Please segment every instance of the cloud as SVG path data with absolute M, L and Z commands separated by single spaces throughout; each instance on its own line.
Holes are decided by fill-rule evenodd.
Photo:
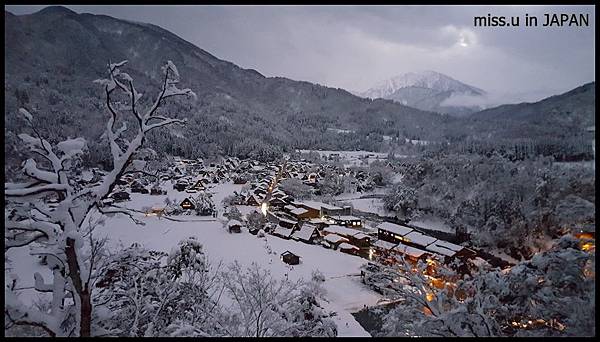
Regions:
M 458 106 L 477 107 L 481 109 L 490 108 L 505 104 L 510 104 L 526 102 L 536 102 L 541 100 L 548 96 L 548 94 L 559 94 L 563 92 L 558 89 L 541 88 L 524 92 L 503 92 L 499 91 L 487 92 L 482 95 L 458 94 L 454 94 L 440 103 L 441 106 Z
M 153 23 L 171 31 L 221 59 L 230 61 L 242 67 L 255 69 L 267 76 L 281 76 L 354 91 L 363 91 L 381 81 L 406 72 L 421 70 L 435 70 L 494 94 L 512 94 L 514 101 L 520 99 L 517 94 L 546 89 L 564 92 L 595 79 L 595 43 L 594 39 L 595 13 L 593 6 L 308 6 L 67 6 L 76 11 L 110 15 L 118 18 Z M 483 15 L 523 15 L 527 13 L 541 17 L 544 12 L 589 13 L 591 26 L 575 28 L 507 28 L 473 27 L 473 17 Z M 17 14 L 29 13 L 42 7 L 4 6 Z M 498 95 L 499 101 L 505 97 Z

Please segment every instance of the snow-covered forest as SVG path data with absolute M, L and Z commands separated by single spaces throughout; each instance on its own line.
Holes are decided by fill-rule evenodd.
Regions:
M 130 59 L 98 63 L 103 78 L 74 81 L 74 71 L 44 69 L 34 78 L 6 90 L 12 97 L 5 108 L 5 336 L 18 337 L 563 337 L 595 336 L 595 129 L 586 119 L 566 121 L 556 113 L 571 113 L 570 105 L 584 103 L 577 115 L 588 115 L 592 84 L 526 107 L 500 107 L 481 112 L 482 117 L 510 109 L 524 117 L 541 108 L 549 111 L 550 125 L 518 124 L 519 118 L 485 123 L 426 112 L 381 99 L 359 99 L 346 91 L 278 78 L 266 78 L 216 59 L 191 44 L 164 34 L 162 40 L 192 54 L 170 58 L 170 45 L 154 45 L 161 55 L 143 58 L 133 53 Z M 224 89 L 235 83 L 238 94 L 212 93 L 198 78 L 200 74 Z M 90 24 L 109 29 L 138 23 L 100 23 L 88 18 Z M 199 73 L 191 65 L 204 58 L 212 66 Z M 140 25 L 135 28 L 161 36 L 163 29 Z M 267 105 L 256 99 L 271 91 L 273 103 Z M 57 9 L 50 15 L 79 17 Z M 522 138 L 527 126 L 533 130 L 530 138 Z M 242 97 L 243 90 L 262 94 Z M 85 110 L 103 113 L 94 119 Z M 556 134 L 563 122 L 566 134 Z

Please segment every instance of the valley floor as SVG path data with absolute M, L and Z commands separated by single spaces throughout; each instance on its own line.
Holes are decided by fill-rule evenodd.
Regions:
M 193 236 L 202 242 L 211 262 L 216 263 L 220 261 L 226 264 L 236 261 L 245 266 L 255 262 L 269 270 L 274 277 L 287 277 L 291 280 L 302 278 L 310 280 L 312 270 L 319 270 L 325 277 L 326 302 L 321 303 L 326 310 L 338 312 L 334 318 L 338 327 L 338 336 L 370 336 L 353 317 L 351 313 L 361 310 L 365 306 L 374 306 L 381 299 L 380 295 L 364 286 L 360 280 L 360 266 L 366 262 L 364 259 L 320 246 L 282 239 L 268 234 L 262 239 L 243 229 L 241 234 L 230 234 L 223 228 L 221 207 L 218 217 L 179 216 L 174 218 L 181 221 L 175 221 L 139 213 L 137 217 L 143 221 L 146 225 L 136 225 L 125 215 L 116 215 L 107 218 L 104 225 L 98 227 L 94 234 L 99 237 L 106 235 L 109 239 L 109 248 L 116 250 L 129 246 L 134 242 L 142 244 L 147 248 L 167 252 L 182 239 Z M 21 287 L 33 286 L 33 272 L 40 272 L 43 276 L 46 268 L 37 264 L 28 253 L 28 247 L 11 249 L 7 255 L 13 262 L 13 271 L 18 272 Z M 178 201 L 183 200 L 187 194 L 173 190 L 168 181 L 163 187 L 169 189 L 167 195 L 155 196 L 132 193 L 131 200 L 120 204 L 131 209 L 142 210 L 146 207 L 163 206 L 166 197 Z M 242 185 L 225 183 L 216 185 L 212 189 L 214 202 L 219 206 L 223 198 L 241 189 Z M 292 267 L 282 262 L 279 255 L 287 250 L 301 256 L 301 263 Z M 23 290 L 21 297 L 34 296 L 33 291 Z M 241 212 L 245 214 L 254 208 L 241 205 Z M 35 298 L 22 298 L 31 302 Z

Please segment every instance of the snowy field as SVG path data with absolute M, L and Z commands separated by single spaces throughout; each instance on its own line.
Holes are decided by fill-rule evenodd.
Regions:
M 391 215 L 388 211 L 384 209 L 383 202 L 381 198 L 362 198 L 356 199 L 345 200 L 344 202 L 350 202 L 354 209 L 359 211 L 366 212 L 374 213 L 382 216 Z
M 125 215 L 115 215 L 107 218 L 105 224 L 97 228 L 94 235 L 110 237 L 109 248 L 116 250 L 127 247 L 136 242 L 150 249 L 168 252 L 182 239 L 193 236 L 202 242 L 210 260 L 215 263 L 222 261 L 226 264 L 236 261 L 248 267 L 253 261 L 269 270 L 274 277 L 288 277 L 291 281 L 302 278 L 309 280 L 313 270 L 319 270 L 325 277 L 326 302 L 321 305 L 328 311 L 337 311 L 337 316 L 333 318 L 338 323 L 338 336 L 370 336 L 350 314 L 362 309 L 364 305 L 373 306 L 380 300 L 381 296 L 365 287 L 360 280 L 360 266 L 366 262 L 363 258 L 324 248 L 319 245 L 311 245 L 267 235 L 261 239 L 244 229 L 241 234 L 230 234 L 223 228 L 221 218 L 190 216 L 179 216 L 180 222 L 139 213 L 136 217 L 143 221 L 146 225 L 136 225 Z M 6 255 L 16 263 L 21 286 L 33 286 L 33 272 L 38 271 L 44 276 L 48 269 L 38 265 L 28 253 L 28 247 L 11 249 Z M 139 210 L 145 207 L 164 206 L 164 201 L 167 196 L 173 200 L 181 201 L 190 193 L 173 191 L 170 181 L 162 185 L 168 191 L 167 195 L 155 196 L 133 193 L 130 201 L 122 202 L 121 206 Z M 221 217 L 223 210 L 220 201 L 235 191 L 239 191 L 243 185 L 227 183 L 213 186 L 207 190 L 214 193 L 213 198 Z M 280 260 L 279 255 L 287 250 L 301 256 L 301 263 L 292 268 Z M 24 290 L 21 298 L 31 303 L 32 298 L 22 298 L 33 295 L 33 291 Z M 241 212 L 245 214 L 255 209 L 250 206 L 239 206 Z

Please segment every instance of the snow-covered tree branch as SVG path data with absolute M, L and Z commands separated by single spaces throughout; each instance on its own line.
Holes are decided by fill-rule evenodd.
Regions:
M 54 256 L 55 261 L 47 263 L 53 277 L 49 283 L 42 282 L 40 276 L 36 275 L 36 290 L 44 292 L 52 290 L 53 304 L 50 313 L 38 312 L 33 308 L 27 308 L 19 301 L 17 291 L 8 289 L 10 299 L 5 307 L 5 315 L 14 325 L 28 325 L 40 327 L 51 336 L 68 336 L 73 333 L 80 336 L 91 336 L 92 301 L 91 275 L 99 245 L 92 239 L 85 241 L 84 229 L 90 213 L 98 209 L 100 201 L 107 197 L 132 161 L 134 155 L 144 143 L 147 133 L 156 128 L 177 123 L 185 123 L 185 120 L 155 115 L 166 98 L 177 96 L 196 96 L 190 89 L 177 89 L 180 76 L 172 61 L 168 61 L 163 69 L 164 78 L 161 90 L 153 104 L 143 113 L 140 107 L 142 95 L 136 89 L 132 78 L 120 70 L 128 61 L 108 64 L 108 79 L 97 80 L 104 88 L 107 109 L 110 115 L 106 127 L 106 133 L 113 159 L 113 168 L 99 184 L 82 188 L 77 183 L 73 166 L 86 150 L 86 141 L 82 138 L 68 139 L 53 145 L 42 136 L 33 123 L 33 114 L 22 108 L 18 111 L 35 135 L 24 133 L 18 135 L 32 156 L 22 164 L 23 174 L 30 180 L 19 183 L 5 183 L 5 250 L 35 244 L 39 253 Z M 138 132 L 129 132 L 121 106 L 116 106 L 113 99 L 117 92 L 123 93 L 129 100 L 128 108 L 138 124 Z M 133 133 L 133 137 L 128 141 L 124 139 L 126 133 Z M 122 126 L 115 131 L 116 121 L 123 121 Z M 22 214 L 10 215 L 11 210 Z M 36 162 L 35 157 L 42 159 Z M 73 301 L 65 301 L 69 297 Z

